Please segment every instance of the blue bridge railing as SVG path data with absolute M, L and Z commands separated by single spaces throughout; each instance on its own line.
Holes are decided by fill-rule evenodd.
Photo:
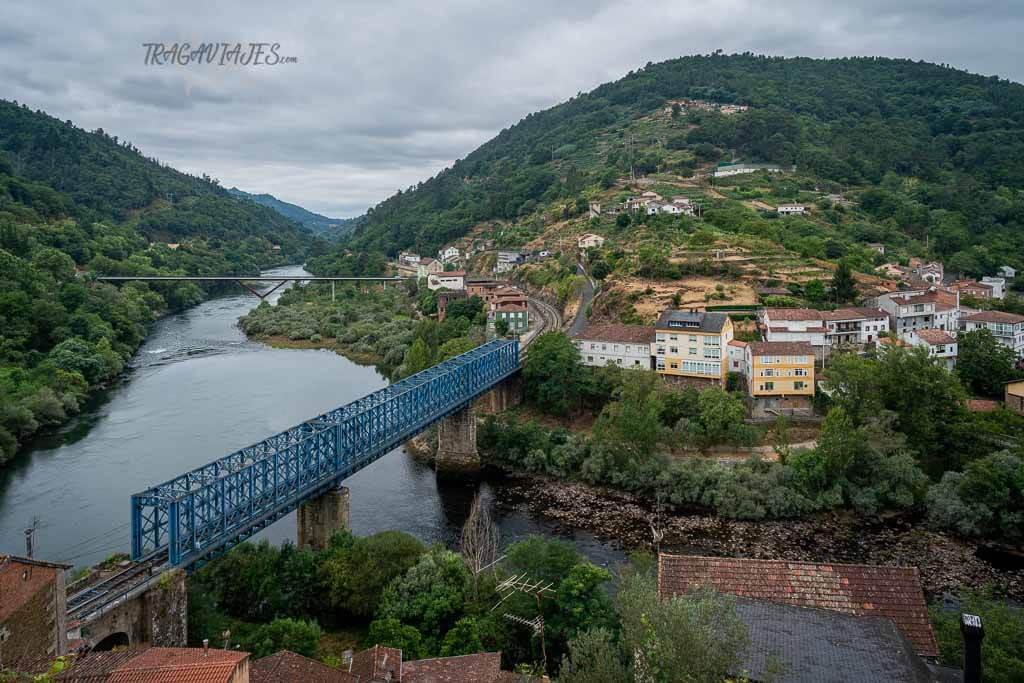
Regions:
M 463 408 L 520 368 L 518 341 L 495 340 L 232 454 L 131 497 L 132 559 L 139 560 L 165 551 L 172 566 L 185 566 L 204 561 L 226 550 L 350 476 L 441 419 Z

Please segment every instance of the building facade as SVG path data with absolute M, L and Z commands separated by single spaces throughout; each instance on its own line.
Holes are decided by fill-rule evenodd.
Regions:
M 959 298 L 956 293 L 943 291 L 936 288 L 930 288 L 926 290 L 915 290 L 885 293 L 877 297 L 878 306 L 890 316 L 890 329 L 898 335 L 921 329 L 935 329 L 955 332 L 959 325 Z
M 783 215 L 802 215 L 806 212 L 806 208 L 804 205 L 790 204 L 788 205 L 778 205 L 777 210 L 778 214 Z
M 529 310 L 525 298 L 520 301 L 509 300 L 501 301 L 493 301 L 489 304 L 488 323 L 493 330 L 498 320 L 504 320 L 508 327 L 508 332 L 516 334 L 524 334 L 529 328 Z
M 460 258 L 460 250 L 454 246 L 450 246 L 443 249 L 439 252 L 439 257 L 442 262 L 449 263 L 456 261 Z
M 580 353 L 580 360 L 583 365 L 601 367 L 609 364 L 632 369 L 651 369 L 651 345 L 655 336 L 654 330 L 647 326 L 612 324 L 590 324 L 582 331 L 573 335 L 573 341 Z
M 982 329 L 989 329 L 998 341 L 1012 350 L 1018 359 L 1024 359 L 1024 316 L 1000 311 L 980 311 L 964 318 L 960 328 L 967 332 Z
M 958 351 L 957 339 L 948 332 L 939 330 L 922 329 L 906 333 L 904 339 L 912 345 L 926 348 L 929 356 L 949 371 L 953 371 L 955 367 Z
M 601 247 L 605 243 L 605 238 L 596 234 L 588 233 L 580 236 L 578 239 L 578 248 L 582 249 L 595 248 Z
M 16 669 L 43 660 L 67 654 L 67 625 L 65 571 L 71 566 L 20 557 L 0 555 L 0 652 L 2 668 Z
M 651 354 L 654 358 L 656 371 L 667 378 L 683 381 L 692 380 L 703 380 L 724 384 L 728 373 L 728 344 L 733 338 L 733 323 L 725 313 L 672 310 L 665 310 L 655 324 L 655 339 L 651 346 Z
M 465 288 L 465 281 L 466 273 L 463 271 L 451 271 L 449 272 L 432 273 L 428 277 L 428 288 L 432 290 L 442 289 L 461 290 Z
M 811 345 L 806 342 L 751 342 L 746 345 L 744 369 L 748 394 L 753 400 L 753 417 L 761 417 L 767 414 L 809 413 L 812 407 L 811 402 L 815 389 L 815 356 Z
M 427 257 L 422 257 L 417 265 L 417 278 L 428 278 L 431 274 L 443 272 L 443 265 L 440 261 Z
M 1004 399 L 1005 406 L 1010 410 L 1012 410 L 1024 416 L 1024 380 L 1017 380 L 1005 384 Z

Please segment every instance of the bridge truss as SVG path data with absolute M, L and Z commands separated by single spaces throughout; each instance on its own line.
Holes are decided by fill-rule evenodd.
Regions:
M 463 408 L 520 368 L 518 340 L 494 340 L 336 409 L 131 497 L 132 558 L 137 561 L 165 555 L 171 566 L 200 564 L 223 552 L 347 478 L 439 420 Z

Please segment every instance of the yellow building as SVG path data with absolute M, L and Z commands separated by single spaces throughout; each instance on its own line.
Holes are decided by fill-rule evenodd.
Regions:
M 810 411 L 810 399 L 815 393 L 815 358 L 812 346 L 807 342 L 750 342 L 745 349 L 745 366 L 744 371 L 749 395 L 755 399 L 754 416 L 762 412 Z
M 733 337 L 733 324 L 725 313 L 672 310 L 666 310 L 660 316 L 655 326 L 655 340 L 651 345 L 651 354 L 655 359 L 655 367 L 658 373 L 668 377 L 691 378 L 724 383 L 728 372 L 728 357 L 727 346 Z
M 1007 408 L 1024 416 L 1024 380 L 1010 381 L 1005 386 L 1005 404 Z

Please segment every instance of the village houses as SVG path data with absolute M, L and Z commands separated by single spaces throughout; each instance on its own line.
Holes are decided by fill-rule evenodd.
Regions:
M 823 361 L 834 348 L 844 346 L 859 349 L 864 349 L 878 344 L 880 336 L 888 332 L 890 323 L 888 314 L 879 308 L 854 307 L 825 311 L 803 308 L 763 308 L 758 313 L 758 321 L 765 340 L 771 342 L 805 342 L 811 345 L 818 361 Z
M 918 346 L 926 348 L 928 355 L 951 372 L 955 367 L 958 351 L 957 339 L 950 332 L 932 329 L 921 329 L 915 331 L 911 331 L 905 335 L 904 339 L 913 346 Z
M 452 245 L 444 248 L 439 253 L 439 259 L 444 263 L 452 263 L 458 261 L 460 257 L 460 251 L 457 246 Z
M 494 273 L 502 273 L 510 271 L 519 264 L 525 262 L 525 258 L 524 254 L 518 251 L 499 251 L 497 255 L 496 264 L 494 268 Z
M 804 205 L 796 204 L 785 204 L 777 206 L 777 213 L 784 216 L 789 215 L 802 215 L 806 213 L 806 208 Z
M 432 274 L 443 272 L 443 265 L 440 261 L 427 257 L 422 257 L 416 266 L 418 278 L 428 278 Z
M 651 369 L 651 347 L 655 334 L 652 327 L 639 325 L 605 324 L 590 324 L 583 330 L 573 335 L 573 340 L 580 354 L 580 360 L 583 365 L 600 367 L 611 364 L 621 367 L 635 369 Z
M 578 239 L 578 248 L 581 249 L 598 248 L 604 245 L 605 239 L 603 236 L 591 233 L 582 234 Z
M 665 310 L 655 324 L 655 339 L 651 344 L 651 355 L 655 357 L 655 370 L 667 379 L 678 381 L 703 381 L 724 384 L 728 371 L 727 345 L 733 338 L 733 323 L 726 313 L 674 310 Z
M 752 399 L 752 417 L 762 417 L 773 414 L 810 414 L 812 410 L 812 399 L 815 389 L 815 356 L 811 345 L 806 342 L 748 342 L 744 348 L 744 376 L 746 380 L 748 394 Z
M 960 328 L 964 331 L 968 332 L 980 329 L 988 329 L 1000 343 L 1012 350 L 1018 359 L 1024 359 L 1024 316 L 1000 311 L 979 311 L 963 318 L 960 322 Z
M 931 287 L 925 290 L 914 290 L 885 293 L 877 297 L 877 305 L 890 316 L 890 329 L 900 336 L 910 331 L 921 329 L 935 329 L 955 332 L 959 326 L 960 307 L 958 294 Z

